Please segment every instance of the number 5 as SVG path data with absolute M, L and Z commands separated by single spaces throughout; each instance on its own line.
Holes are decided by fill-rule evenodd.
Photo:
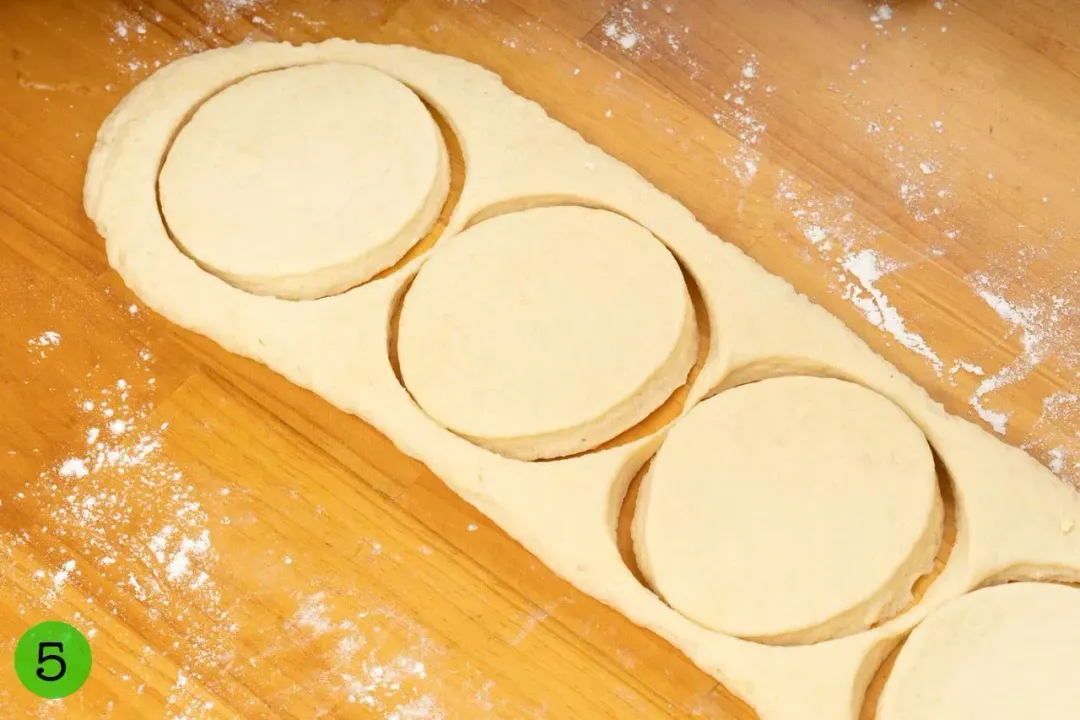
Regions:
M 66 662 L 60 654 L 53 653 L 45 654 L 46 648 L 55 648 L 58 653 L 63 653 L 63 644 L 60 642 L 38 642 L 38 666 L 36 673 L 38 678 L 48 682 L 60 680 L 66 673 Z M 45 661 L 53 660 L 59 663 L 58 672 L 53 675 L 49 675 L 44 672 L 43 666 Z

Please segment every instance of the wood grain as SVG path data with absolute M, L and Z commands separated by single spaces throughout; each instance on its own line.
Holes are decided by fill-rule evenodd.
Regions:
M 1080 204 L 1080 8 L 1065 0 L 892 2 L 890 19 L 862 2 L 535 0 L 249 0 L 167 0 L 82 3 L 72 0 L 17 0 L 0 6 L 0 516 L 0 717 L 261 717 L 752 718 L 753 713 L 669 645 L 568 586 L 377 432 L 312 395 L 143 309 L 107 264 L 103 242 L 81 211 L 81 180 L 97 127 L 126 91 L 161 64 L 202 49 L 253 39 L 312 41 L 334 36 L 410 44 L 471 59 L 503 75 L 506 83 L 682 201 L 710 228 L 836 314 L 955 413 L 980 421 L 971 398 L 982 382 L 1005 368 L 1016 370 L 982 398 L 982 408 L 1009 414 L 1006 437 L 1068 474 L 1080 457 L 1076 410 Z M 64 701 L 39 701 L 17 685 L 9 657 L 24 628 L 45 618 L 66 619 L 90 634 L 96 666 L 86 687 Z M 851 254 L 867 251 L 889 266 L 871 288 L 852 281 Z M 990 304 L 996 294 L 1021 312 L 1011 317 Z M 60 470 L 72 459 L 86 462 L 86 475 Z M 925 341 L 926 353 L 911 351 L 912 332 Z M 904 326 L 879 322 L 890 307 Z

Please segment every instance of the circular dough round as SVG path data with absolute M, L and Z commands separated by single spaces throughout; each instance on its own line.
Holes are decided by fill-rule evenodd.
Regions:
M 922 622 L 912 633 L 901 651 L 878 703 L 878 720 L 1071 720 L 1080 712 L 1080 684 L 1076 680 L 1076 669 L 1080 664 L 1080 589 L 1054 584 L 1027 582 L 985 588 L 953 600 Z
M 294 67 L 254 75 L 229 86 L 203 103 L 177 135 L 160 172 L 159 188 L 162 213 L 176 241 L 202 267 L 247 292 L 291 299 L 310 299 L 338 293 L 364 282 L 400 259 L 435 223 L 449 191 L 449 162 L 441 131 L 420 99 L 401 82 L 364 65 L 327 63 Z
M 528 460 L 563 456 L 590 449 L 638 423 L 685 382 L 698 350 L 693 306 L 678 264 L 668 249 L 648 231 L 617 213 L 579 207 L 549 207 L 520 211 L 487 220 L 440 244 L 420 270 L 402 304 L 397 345 L 402 381 L 419 405 L 439 423 L 479 445 L 509 457 Z
M 802 644 L 853 634 L 898 611 L 910 601 L 913 581 L 932 568 L 942 533 L 943 511 L 931 449 L 919 428 L 891 401 L 859 385 L 834 379 L 795 376 L 766 380 L 728 390 L 698 405 L 674 427 L 656 455 L 641 487 L 633 528 L 636 558 L 644 575 L 672 607 L 699 624 L 738 637 L 774 644 Z

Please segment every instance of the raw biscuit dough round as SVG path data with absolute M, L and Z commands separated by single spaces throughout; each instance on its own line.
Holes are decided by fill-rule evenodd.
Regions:
M 407 86 L 383 73 L 359 64 L 326 63 L 293 67 L 257 74 L 233 84 L 203 103 L 177 135 L 160 172 L 159 188 L 162 213 L 177 243 L 204 268 L 247 292 L 291 299 L 309 299 L 335 294 L 364 282 L 400 259 L 435 223 L 449 192 L 449 162 L 442 134 L 427 108 Z
M 810 643 L 862 631 L 910 603 L 912 582 L 931 569 L 942 535 L 943 511 L 932 454 L 920 429 L 891 401 L 859 385 L 835 379 L 799 376 L 766 380 L 730 389 L 698 405 L 673 428 L 642 482 L 633 528 L 635 551 L 641 569 L 654 588 L 672 607 L 700 625 L 742 638 L 774 644 Z
M 483 221 L 437 247 L 417 275 L 402 304 L 397 345 L 402 381 L 416 401 L 433 419 L 472 442 L 506 456 L 526 460 L 563 456 L 591 449 L 639 422 L 684 384 L 695 359 L 698 343 L 693 306 L 680 267 L 670 251 L 647 230 L 618 214 L 584 207 L 544 207 L 516 212 Z
M 1080 712 L 1080 684 L 1076 679 L 1076 669 L 1080 664 L 1080 589 L 1062 585 L 1024 582 L 985 588 L 953 600 L 916 627 L 901 650 L 879 702 L 877 718 L 887 720 L 1073 720 Z

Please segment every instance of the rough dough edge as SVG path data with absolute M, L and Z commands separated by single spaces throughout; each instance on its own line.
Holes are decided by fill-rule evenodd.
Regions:
M 1005 573 L 1044 573 L 1060 579 L 1080 579 L 1080 533 L 1063 533 L 1064 523 L 1080 524 L 1080 497 L 1029 456 L 966 421 L 947 414 L 924 391 L 877 355 L 841 322 L 700 225 L 684 207 L 544 113 L 539 106 L 508 91 L 495 74 L 461 60 L 412 48 L 332 40 L 311 46 L 255 43 L 193 55 L 159 70 L 129 94 L 103 124 L 88 167 L 84 206 L 107 241 L 109 261 L 147 305 L 180 325 L 209 336 L 228 350 L 257 360 L 376 426 L 406 453 L 427 463 L 456 493 L 485 513 L 563 578 L 666 639 L 755 708 L 762 720 L 855 720 L 875 668 L 906 631 L 944 601 Z M 729 372 L 759 363 L 826 366 L 896 401 L 920 426 L 953 478 L 959 532 L 950 562 L 920 605 L 893 621 L 865 633 L 809 646 L 779 648 L 744 642 L 692 625 L 639 585 L 620 560 L 612 521 L 630 478 L 662 440 L 663 433 L 607 451 L 551 463 L 523 464 L 483 451 L 437 426 L 415 407 L 397 382 L 385 354 L 389 309 L 423 256 L 390 276 L 332 298 L 302 303 L 246 295 L 202 271 L 177 251 L 161 228 L 152 187 L 164 140 L 187 108 L 232 78 L 275 67 L 329 60 L 369 64 L 407 83 L 447 119 L 461 143 L 469 174 L 445 235 L 450 236 L 486 208 L 551 197 L 611 209 L 637 221 L 665 241 L 696 280 L 708 310 L 712 340 L 708 360 L 688 398 L 686 409 L 722 385 Z M 301 358 L 292 348 L 331 346 L 334 352 Z M 357 335 L 327 341 L 347 321 Z M 738 311 L 749 305 L 758 309 L 753 318 Z

